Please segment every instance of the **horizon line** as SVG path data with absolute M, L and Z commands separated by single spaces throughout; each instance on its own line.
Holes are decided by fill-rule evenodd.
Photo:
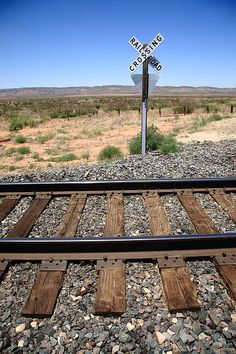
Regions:
M 113 84 L 106 84 L 102 85 L 97 85 L 91 86 L 87 85 L 79 86 L 30 86 L 14 87 L 4 88 L 0 88 L 1 92 L 3 90 L 7 90 L 26 89 L 67 89 L 86 88 L 105 87 L 134 87 L 135 89 L 135 85 Z M 171 87 L 178 88 L 184 87 L 193 88 L 205 88 L 224 89 L 236 89 L 236 85 L 235 87 L 228 87 L 224 86 L 224 87 L 219 86 L 199 85 L 201 86 L 185 85 L 158 85 L 154 87 L 157 88 Z

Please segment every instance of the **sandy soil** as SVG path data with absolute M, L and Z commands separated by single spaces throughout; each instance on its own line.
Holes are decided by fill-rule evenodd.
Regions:
M 70 120 L 64 119 L 52 119 L 39 124 L 33 128 L 26 127 L 18 132 L 14 133 L 9 132 L 7 125 L 1 124 L 0 141 L 10 137 L 10 141 L 0 142 L 0 174 L 6 173 L 10 170 L 17 172 L 63 167 L 74 164 L 79 164 L 92 163 L 96 161 L 100 150 L 108 144 L 120 147 L 124 154 L 128 154 L 128 144 L 131 138 L 137 135 L 140 131 L 140 118 L 137 111 L 131 111 L 127 112 L 122 112 L 119 116 L 117 112 L 105 113 L 100 111 L 98 116 L 70 118 Z M 229 118 L 209 123 L 195 132 L 191 128 L 194 122 L 201 117 L 207 118 L 207 116 L 197 111 L 190 115 L 174 115 L 170 109 L 163 109 L 161 118 L 157 110 L 150 110 L 148 114 L 148 124 L 155 124 L 163 133 L 167 134 L 175 132 L 177 140 L 184 142 L 188 142 L 208 140 L 215 141 L 236 138 L 236 114 L 231 115 Z M 51 159 L 68 153 L 73 153 L 77 156 L 77 160 L 68 162 L 53 162 Z M 9 153 L 9 148 L 18 148 L 26 145 L 30 150 L 29 154 L 20 154 L 19 152 Z M 27 141 L 23 144 L 16 143 L 15 136 L 22 135 L 26 137 Z
M 232 118 L 224 120 L 212 122 L 210 123 L 200 131 L 189 134 L 189 133 L 184 132 L 178 135 L 178 139 L 185 143 L 196 141 L 202 141 L 207 140 L 216 142 L 216 141 L 232 139 L 236 139 L 236 117 L 232 117 Z

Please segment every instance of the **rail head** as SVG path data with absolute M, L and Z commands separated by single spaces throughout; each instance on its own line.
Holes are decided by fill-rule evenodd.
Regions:
M 218 234 L 202 235 L 204 234 L 173 236 L 173 235 L 150 237 L 108 237 L 104 238 L 90 237 L 83 238 L 79 237 L 69 238 L 27 238 L 8 238 L 0 239 L 0 260 L 9 259 L 38 259 L 43 254 L 46 259 L 57 256 L 62 259 L 70 259 L 77 260 L 88 259 L 92 260 L 97 259 L 103 259 L 108 256 L 114 259 L 134 259 L 147 258 L 164 257 L 172 254 L 187 257 L 196 257 L 222 255 L 226 253 L 236 252 L 236 233 L 230 233 L 228 234 Z M 87 258 L 89 254 L 91 258 Z
M 188 189 L 194 190 L 192 189 L 204 190 L 206 191 L 210 189 L 213 190 L 219 188 L 226 189 L 227 191 L 236 190 L 236 177 L 229 177 L 225 178 L 192 178 L 170 179 L 163 179 L 117 180 L 76 181 L 64 181 L 58 182 L 54 181 L 32 182 L 24 182 L 0 183 L 0 195 L 15 193 L 21 194 L 28 193 L 58 193 L 69 192 L 67 193 L 78 192 L 103 193 L 107 191 L 111 192 L 114 191 L 128 191 L 133 192 L 149 190 L 172 191 L 176 191 Z

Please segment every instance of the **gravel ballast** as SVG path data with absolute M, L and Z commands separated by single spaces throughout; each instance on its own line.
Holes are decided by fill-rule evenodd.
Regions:
M 202 306 L 199 312 L 188 311 L 170 314 L 166 305 L 157 264 L 149 262 L 126 262 L 126 290 L 127 310 L 122 316 L 94 316 L 94 303 L 98 277 L 95 264 L 91 262 L 79 264 L 70 262 L 53 316 L 48 319 L 32 319 L 21 317 L 20 312 L 26 300 L 38 270 L 38 264 L 24 263 L 12 264 L 0 286 L 0 353 L 60 353 L 79 354 L 136 353 L 236 353 L 236 316 L 235 303 L 228 295 L 224 285 L 213 264 L 209 261 L 192 261 L 186 263 L 190 274 L 197 286 L 198 296 Z M 119 179 L 225 177 L 236 176 L 236 141 L 223 141 L 216 143 L 208 142 L 183 145 L 181 152 L 165 155 L 155 152 L 142 156 L 130 156 L 122 160 L 108 164 L 83 166 L 56 171 L 4 176 L 0 178 L 1 182 L 25 181 L 29 182 L 47 180 L 61 181 L 66 180 L 86 180 Z M 90 196 L 86 204 L 83 216 L 77 230 L 77 236 L 85 236 L 92 235 L 101 237 L 105 223 L 106 201 L 104 197 Z M 150 228 L 141 196 L 130 196 L 125 199 L 125 236 L 150 235 Z M 55 234 L 56 227 L 68 204 L 68 198 L 64 198 L 63 209 L 59 197 L 49 203 L 31 232 L 30 237 L 45 237 Z M 174 234 L 193 233 L 195 229 L 175 195 L 161 197 L 168 214 Z M 198 201 L 216 223 L 221 232 L 236 231 L 236 225 L 214 201 L 211 197 L 198 194 Z M 14 211 L 0 224 L 2 238 L 8 231 L 28 206 L 32 198 L 23 198 Z

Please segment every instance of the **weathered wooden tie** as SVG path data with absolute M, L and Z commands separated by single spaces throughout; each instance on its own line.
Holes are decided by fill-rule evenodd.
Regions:
M 143 194 L 143 196 L 148 216 L 152 234 L 153 236 L 158 235 L 168 235 L 172 234 L 171 226 L 167 217 L 167 215 L 160 197 L 157 193 L 152 193 L 148 194 Z
M 175 257 L 168 259 L 158 259 L 158 263 L 167 304 L 170 311 L 175 311 L 189 309 L 200 309 L 200 304 L 197 297 L 196 285 L 192 282 L 184 260 L 182 257 Z M 172 233 L 171 227 L 165 210 L 160 197 L 157 193 L 144 194 L 144 199 L 150 223 L 151 231 L 153 236 L 162 235 L 168 235 Z
M 228 214 L 232 219 L 233 220 L 236 222 L 236 205 L 234 201 L 231 197 L 231 196 L 226 194 L 222 191 L 223 192 L 217 192 L 211 193 L 211 195 L 214 199 Z
M 204 210 L 198 203 L 195 197 L 191 193 L 187 195 L 178 195 L 179 199 L 186 210 L 188 214 L 198 233 L 204 233 L 208 234 L 215 233 L 219 233 L 219 231 L 210 218 Z M 234 300 L 236 300 L 236 258 L 228 256 L 230 257 L 214 257 L 213 260 L 215 264 L 217 269 L 223 280 L 229 293 Z M 228 212 L 231 217 L 234 216 L 234 206 L 230 196 L 222 194 L 218 194 L 212 193 L 213 198 Z
M 11 196 L 4 198 L 0 205 L 0 222 L 12 211 L 18 202 L 20 198 L 20 196 Z M 2 280 L 9 266 L 10 262 L 4 260 L 0 260 L 0 281 Z
M 50 199 L 50 196 L 37 196 L 33 201 L 29 207 L 13 228 L 7 235 L 7 237 L 27 237 L 30 231 L 35 223 L 37 219 L 45 208 L 48 203 Z
M 180 258 L 179 262 L 175 265 L 170 265 L 167 261 L 167 266 L 163 268 L 163 260 L 158 260 L 164 291 L 167 300 L 167 304 L 170 311 L 189 310 L 198 310 L 201 306 L 198 300 L 196 285 L 191 281 L 190 275 L 183 259 Z
M 120 314 L 125 312 L 126 303 L 125 298 L 125 266 L 123 261 L 108 260 L 107 262 L 101 261 L 97 261 L 97 268 L 99 271 L 99 277 L 96 296 L 95 305 L 95 314 L 107 314 L 111 313 Z
M 223 279 L 227 289 L 231 297 L 236 301 L 236 254 L 222 254 L 224 255 L 214 257 L 214 261 L 216 268 L 220 274 Z
M 49 201 L 51 197 L 44 196 L 43 198 L 39 197 L 36 197 L 31 204 L 24 214 L 15 225 L 12 230 L 9 231 L 6 237 L 27 237 L 34 224 L 38 217 L 42 212 Z M 6 217 L 13 209 L 18 202 L 21 196 L 15 197 L 6 197 L 0 205 L 0 221 Z M 0 281 L 2 280 L 9 266 L 10 261 L 0 261 Z
M 180 201 L 187 213 L 190 219 L 195 227 L 197 232 L 201 234 L 206 234 L 217 233 L 219 232 L 215 225 L 203 208 L 199 205 L 195 197 L 191 192 L 186 192 L 188 193 L 178 194 L 178 197 Z
M 114 313 L 119 314 L 124 312 L 126 307 L 125 294 L 125 267 L 123 261 L 107 260 L 97 262 L 97 268 L 99 271 L 99 276 L 95 304 L 95 314 L 101 314 Z M 120 193 L 116 193 L 108 197 L 107 216 L 104 232 L 104 237 L 113 236 L 122 236 L 124 233 L 124 216 L 123 195 Z
M 215 258 L 215 264 L 218 271 L 222 277 L 226 286 L 231 297 L 236 301 L 236 255 L 229 255 L 224 256 Z M 228 195 L 223 192 L 216 192 L 210 194 L 217 202 L 228 214 L 236 223 L 236 206 L 234 200 Z
M 5 260 L 0 260 L 0 281 L 2 280 L 5 274 L 8 269 L 10 262 Z
M 73 195 L 71 196 L 67 211 L 64 215 L 57 230 L 55 237 L 71 237 L 75 236 L 77 229 L 86 201 L 87 196 L 88 195 L 84 194 L 79 196 Z
M 11 212 L 18 202 L 20 198 L 21 197 L 7 197 L 1 202 L 0 207 L 0 222 Z
M 50 317 L 53 313 L 56 302 L 57 297 L 63 283 L 64 271 L 46 271 L 40 270 L 37 275 L 28 299 L 26 303 L 21 312 L 22 316 L 31 317 L 39 317 L 37 318 L 46 317 Z
M 22 310 L 22 315 L 28 317 L 50 317 L 53 313 L 56 304 L 57 298 L 62 286 L 64 277 L 67 267 L 67 261 L 56 260 L 54 261 L 42 262 L 29 296 L 25 305 Z M 62 218 L 56 233 L 55 237 L 73 237 L 76 233 L 77 227 L 83 211 L 86 201 L 86 194 L 81 196 L 71 196 L 67 211 Z

